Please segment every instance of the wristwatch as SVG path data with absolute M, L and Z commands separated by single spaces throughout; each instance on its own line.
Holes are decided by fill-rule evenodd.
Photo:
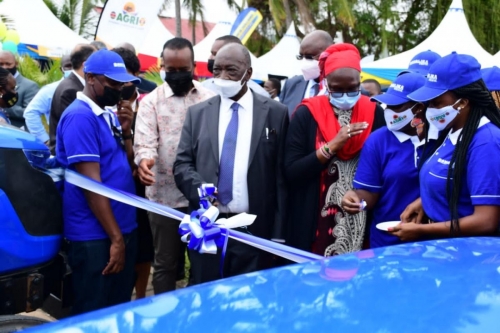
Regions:
M 131 130 L 131 134 L 129 135 L 122 135 L 122 139 L 125 140 L 129 140 L 133 139 L 133 130 Z

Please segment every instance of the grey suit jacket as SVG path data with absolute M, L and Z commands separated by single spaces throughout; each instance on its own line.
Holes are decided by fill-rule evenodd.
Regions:
M 39 86 L 33 81 L 26 78 L 19 73 L 16 78 L 16 82 L 18 95 L 18 101 L 13 107 L 5 109 L 6 110 L 11 122 L 13 126 L 20 127 L 25 126 L 25 121 L 23 115 L 25 109 L 29 103 L 33 98 L 39 90 Z
M 249 207 L 248 213 L 257 215 L 257 219 L 249 228 L 251 233 L 260 237 L 268 238 L 282 238 L 286 219 L 286 187 L 283 162 L 285 145 L 284 145 L 289 122 L 287 111 L 285 106 L 271 99 L 252 93 L 254 99 L 253 122 L 247 181 L 248 185 Z M 174 173 L 176 184 L 179 189 L 189 201 L 191 210 L 199 208 L 198 188 L 204 183 L 218 184 L 219 162 L 219 146 L 218 139 L 220 96 L 216 96 L 188 109 L 180 140 L 174 165 Z M 269 134 L 265 136 L 267 127 Z
M 287 80 L 281 92 L 280 97 L 280 102 L 284 104 L 288 107 L 288 112 L 290 117 L 301 102 L 303 100 L 308 83 L 308 81 L 304 80 L 303 75 L 297 75 Z

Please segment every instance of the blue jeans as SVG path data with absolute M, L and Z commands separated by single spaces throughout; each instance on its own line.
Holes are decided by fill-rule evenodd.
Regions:
M 68 263 L 72 270 L 72 278 L 74 298 L 74 303 L 72 309 L 72 315 L 75 315 L 111 306 L 130 301 L 134 286 L 135 280 L 134 268 L 136 259 L 137 248 L 137 240 L 136 229 L 133 232 L 123 235 L 125 243 L 125 265 L 123 270 L 117 274 L 103 275 L 102 273 L 109 260 L 111 241 L 107 239 L 84 241 L 68 241 Z

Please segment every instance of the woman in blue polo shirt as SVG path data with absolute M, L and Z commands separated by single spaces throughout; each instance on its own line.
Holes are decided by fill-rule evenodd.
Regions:
M 497 230 L 500 216 L 500 113 L 481 77 L 480 64 L 471 56 L 453 53 L 435 62 L 431 67 L 424 87 L 409 95 L 411 99 L 419 102 L 430 101 L 426 114 L 427 120 L 442 131 L 434 153 L 423 165 L 420 171 L 420 186 L 421 198 L 410 205 L 401 216 L 403 222 L 418 222 L 416 223 L 402 223 L 391 229 L 391 233 L 403 240 L 411 240 L 460 236 L 477 236 L 494 234 Z M 442 222 L 436 223 L 420 224 L 424 212 L 431 222 Z
M 425 85 L 425 76 L 415 73 L 406 73 L 397 77 L 386 93 L 371 99 L 387 105 L 385 112 L 386 127 L 381 128 L 372 133 L 365 143 L 353 182 L 354 189 L 347 192 L 343 198 L 342 203 L 344 210 L 351 214 L 358 214 L 362 208 L 372 210 L 372 216 L 370 230 L 370 247 L 381 247 L 400 243 L 398 237 L 377 229 L 376 225 L 381 222 L 399 220 L 401 214 L 408 205 L 419 197 L 418 170 L 419 155 L 417 149 L 425 143 L 417 135 L 416 124 L 421 123 L 425 110 L 425 105 L 411 100 L 406 96 Z M 366 207 L 359 206 L 362 199 L 366 203 Z

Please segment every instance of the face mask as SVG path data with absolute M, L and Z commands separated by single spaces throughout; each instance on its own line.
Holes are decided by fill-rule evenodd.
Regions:
M 387 127 L 390 131 L 399 131 L 411 122 L 414 117 L 414 115 L 411 108 L 410 108 L 403 112 L 397 113 L 392 110 L 387 108 L 384 112 L 385 119 Z
M 17 72 L 17 67 L 12 67 L 14 68 L 7 68 L 8 71 L 14 76 Z
M 159 73 L 160 76 L 162 81 L 164 81 L 165 75 L 166 74 L 165 70 L 161 69 Z
M 179 96 L 182 97 L 186 95 L 191 89 L 193 85 L 192 80 L 193 82 L 193 77 L 192 72 L 165 72 L 165 80 L 172 90 L 175 96 Z
M 209 72 L 213 74 L 214 63 L 214 59 L 209 59 L 207 64 L 208 70 Z
M 132 98 L 136 91 L 136 86 L 132 84 L 133 85 L 128 86 L 124 86 L 121 91 L 121 98 L 124 100 L 129 100 Z
M 104 89 L 103 95 L 97 95 L 94 86 L 92 86 L 94 93 L 96 96 L 96 100 L 100 106 L 115 106 L 120 100 L 122 95 L 122 91 L 114 89 L 108 86 L 103 85 L 98 79 L 96 79 L 101 85 Z
M 235 96 L 242 90 L 243 86 L 243 82 L 244 78 L 247 73 L 245 70 L 245 73 L 242 78 L 238 81 L 227 80 L 218 78 L 215 78 L 213 82 L 217 88 L 221 96 L 225 98 L 231 98 Z
M 335 107 L 340 110 L 351 110 L 360 98 L 360 93 L 357 93 L 359 94 L 353 97 L 350 97 L 345 94 L 341 97 L 339 98 L 331 97 L 330 99 L 330 103 Z
M 16 92 L 7 92 L 1 96 L 2 101 L 4 102 L 7 108 L 14 106 L 17 103 L 18 99 L 18 93 Z
M 64 73 L 64 78 L 67 78 L 72 72 L 72 70 L 65 70 Z
M 317 79 L 320 75 L 319 62 L 316 60 L 309 60 L 305 59 L 300 61 L 302 62 L 301 66 L 301 70 L 306 81 Z
M 430 124 L 433 125 L 440 131 L 444 130 L 456 117 L 459 113 L 459 111 L 453 107 L 461 100 L 459 99 L 452 105 L 447 106 L 439 109 L 435 108 L 427 108 L 426 117 Z

